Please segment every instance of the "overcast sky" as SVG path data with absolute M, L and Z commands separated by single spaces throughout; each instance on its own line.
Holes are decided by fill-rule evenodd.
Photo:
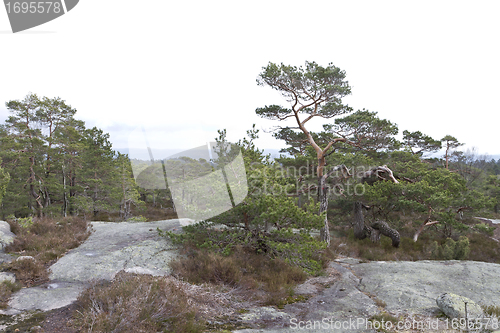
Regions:
M 306 60 L 315 61 L 324 66 L 331 62 L 345 71 L 353 93 L 344 100 L 355 109 L 366 108 L 399 125 L 399 130 L 421 131 L 437 139 L 449 134 L 471 147 L 476 146 L 481 153 L 499 154 L 500 88 L 500 1 L 494 1 L 176 1 L 82 0 L 75 8 L 60 18 L 24 32 L 12 34 L 5 9 L 0 9 L 0 122 L 9 116 L 4 102 L 22 98 L 30 92 L 49 97 L 60 97 L 78 110 L 76 117 L 85 121 L 88 127 L 96 126 L 110 133 L 114 148 L 127 148 L 129 135 L 137 125 L 144 125 L 151 145 L 158 148 L 187 149 L 201 145 L 217 136 L 217 129 L 227 128 L 229 140 L 238 141 L 254 123 L 261 129 L 269 129 L 278 123 L 256 117 L 255 108 L 271 104 L 287 104 L 276 91 L 256 85 L 257 75 L 269 61 L 301 66 Z M 260 148 L 279 148 L 285 145 L 264 133 L 257 143 Z M 312 130 L 319 130 L 321 121 L 312 120 Z

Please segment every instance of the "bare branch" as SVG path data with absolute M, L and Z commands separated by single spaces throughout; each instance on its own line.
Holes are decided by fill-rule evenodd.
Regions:
M 330 172 L 323 176 L 326 178 L 327 178 L 333 174 L 335 172 L 339 170 L 342 170 L 342 173 L 343 177 L 341 177 L 346 179 L 352 177 L 352 175 L 349 170 L 346 166 L 342 164 L 342 165 L 335 166 Z
M 381 176 L 380 173 L 386 173 L 389 177 L 394 183 L 399 183 L 399 182 L 394 176 L 392 170 L 391 170 L 385 165 L 381 166 L 380 166 L 370 169 L 372 170 L 367 171 L 363 174 L 363 178 L 368 178 L 372 176 L 372 175 L 376 175 L 379 179 L 387 180 L 387 179 Z
M 424 229 L 427 226 L 433 225 L 439 223 L 439 221 L 430 221 L 427 218 L 414 235 L 413 239 L 415 243 L 416 242 L 420 234 Z

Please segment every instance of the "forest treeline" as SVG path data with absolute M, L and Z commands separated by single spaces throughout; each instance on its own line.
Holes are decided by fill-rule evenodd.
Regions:
M 0 127 L 1 159 L 0 179 L 1 211 L 2 220 L 10 217 L 78 215 L 92 219 L 100 213 L 117 214 L 122 221 L 132 216 L 132 206 L 144 208 L 146 204 L 172 208 L 173 202 L 168 189 L 146 189 L 136 184 L 128 156 L 113 150 L 108 134 L 97 128 L 86 128 L 84 122 L 75 118 L 76 110 L 60 98 L 39 97 L 30 93 L 22 100 L 13 100 L 6 103 L 10 115 Z M 390 122 L 392 143 L 382 149 L 368 150 L 345 144 L 336 148 L 327 156 L 328 166 L 347 165 L 353 170 L 360 166 L 388 165 L 399 182 L 368 182 L 359 177 L 331 177 L 327 184 L 336 200 L 329 205 L 349 207 L 351 200 L 361 200 L 374 207 L 373 214 L 388 219 L 391 212 L 405 210 L 421 211 L 428 221 L 439 219 L 451 221 L 473 209 L 484 208 L 497 213 L 500 207 L 500 161 L 478 156 L 472 151 L 463 152 L 457 149 L 461 145 L 455 137 L 448 136 L 439 141 L 421 133 L 404 131 L 404 138 L 401 142 L 393 138 L 398 128 Z M 287 197 L 300 206 L 317 200 L 316 153 L 302 133 L 285 128 L 275 134 L 276 138 L 286 141 L 289 156 L 271 160 L 252 143 L 258 136 L 256 129 L 248 131 L 249 136 L 238 143 L 245 157 L 250 196 L 271 194 L 262 192 L 264 183 L 267 189 L 288 186 Z M 365 110 L 339 120 L 343 127 L 363 126 L 363 120 L 385 126 L 375 114 Z M 283 174 L 264 179 L 274 172 L 262 172 L 262 168 L 273 170 L 288 168 L 303 169 L 307 165 L 307 175 Z M 362 196 L 351 195 L 343 190 L 362 184 Z M 311 134 L 319 144 L 328 144 L 326 132 Z M 424 154 L 435 152 L 442 147 L 446 150 L 441 158 L 425 158 Z M 146 161 L 133 161 L 141 170 L 147 167 Z M 379 180 L 384 178 L 384 172 L 376 174 Z M 245 213 L 241 217 L 248 222 L 249 214 Z M 239 206 L 248 207 L 248 199 Z M 225 130 L 222 136 L 218 140 L 225 140 Z M 204 168 L 211 168 L 204 160 Z
M 14 100 L 5 102 L 10 115 L 0 127 L 1 160 L 0 179 L 0 194 L 4 194 L 1 204 L 1 215 L 3 220 L 9 217 L 81 215 L 86 218 L 95 216 L 100 212 L 118 212 L 124 220 L 129 216 L 132 204 L 140 204 L 138 189 L 132 177 L 130 162 L 127 156 L 113 150 L 108 134 L 97 128 L 86 128 L 84 122 L 75 118 L 76 110 L 60 98 L 39 97 L 30 93 L 22 101 Z

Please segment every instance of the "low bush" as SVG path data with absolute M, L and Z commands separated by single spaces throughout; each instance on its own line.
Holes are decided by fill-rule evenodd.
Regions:
M 174 275 L 191 283 L 199 284 L 204 283 L 225 284 L 245 290 L 248 295 L 257 297 L 259 301 L 269 305 L 277 305 L 286 298 L 293 295 L 293 287 L 307 278 L 307 274 L 299 267 L 290 264 L 279 258 L 271 259 L 263 255 L 249 252 L 238 246 L 232 253 L 226 256 L 219 254 L 190 247 L 186 247 L 182 256 L 170 263 Z
M 127 222 L 147 222 L 148 220 L 148 218 L 141 215 L 137 216 L 134 216 L 130 218 L 127 219 Z
M 183 234 L 177 234 L 170 232 L 164 232 L 158 229 L 159 234 L 164 237 L 171 239 L 174 244 L 182 244 L 192 248 L 203 249 L 226 256 L 230 255 L 239 246 L 243 247 L 247 253 L 253 253 L 268 257 L 270 259 L 280 258 L 290 264 L 300 267 L 309 274 L 314 275 L 319 274 L 326 263 L 332 259 L 331 254 L 324 243 L 311 236 L 308 232 L 295 232 L 290 229 L 274 230 L 268 232 L 249 230 L 245 230 L 241 228 L 229 228 L 223 227 L 217 228 L 214 224 L 207 222 L 201 222 L 196 224 L 183 227 Z
M 411 261 L 420 260 L 429 260 L 433 259 L 442 260 L 455 259 L 462 260 L 466 259 L 470 260 L 497 263 L 500 263 L 500 243 L 483 233 L 474 232 L 448 241 L 440 234 L 430 230 L 421 234 L 416 243 L 409 236 L 411 232 L 403 233 L 401 239 L 400 248 L 391 248 L 390 239 L 382 236 L 379 243 L 373 243 L 369 239 L 359 240 L 354 238 L 352 228 L 340 227 L 334 227 L 333 232 L 332 242 L 330 248 L 334 253 L 366 260 L 384 261 L 399 260 L 407 260 Z
M 24 286 L 26 287 L 30 287 L 38 285 L 45 283 L 49 281 L 49 271 L 46 266 L 41 262 L 33 258 L 17 259 L 5 266 L 7 269 L 16 274 L 16 280 Z
M 191 300 L 181 287 L 163 277 L 154 277 L 150 275 L 139 275 L 122 272 L 117 274 L 112 282 L 95 282 L 79 296 L 77 302 L 78 310 L 75 311 L 71 326 L 91 332 L 125 332 L 144 333 L 155 332 L 190 333 L 203 332 L 205 328 L 205 322 L 200 315 L 198 308 Z
M 442 260 L 463 260 L 468 259 L 470 252 L 469 239 L 465 236 L 460 236 L 459 240 L 455 242 L 452 238 L 447 238 L 445 244 L 439 245 L 437 241 L 434 241 L 431 246 L 431 255 L 433 259 Z
M 500 306 L 488 305 L 490 306 L 482 305 L 481 306 L 482 308 L 485 313 L 490 316 L 495 316 L 498 318 L 500 318 Z
M 469 255 L 469 260 L 489 262 L 496 263 L 500 264 L 500 243 L 493 239 L 480 233 L 473 233 L 468 235 L 471 251 Z
M 493 236 L 494 232 L 494 229 L 495 231 L 496 227 L 491 227 L 484 223 L 480 223 L 475 225 L 474 224 L 474 228 L 481 232 L 486 234 L 490 236 Z

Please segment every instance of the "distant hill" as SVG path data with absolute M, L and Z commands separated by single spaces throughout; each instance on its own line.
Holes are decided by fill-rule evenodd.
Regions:
M 206 154 L 200 151 L 202 147 L 199 147 L 187 150 L 177 149 L 155 149 L 152 151 L 154 159 L 176 158 L 182 155 L 190 157 L 197 159 L 196 155 L 197 156 L 203 155 L 203 158 L 208 159 L 205 157 L 209 155 L 207 150 Z M 115 150 L 123 154 L 129 154 L 129 158 L 134 158 L 142 160 L 150 160 L 149 154 L 146 149 L 143 150 L 133 149 L 130 155 L 128 148 L 117 148 Z M 289 156 L 288 154 L 279 153 L 280 149 L 268 148 L 264 148 L 264 155 L 271 154 L 272 159 L 279 157 L 281 155 Z M 496 154 L 494 155 L 487 155 L 487 161 L 493 159 L 497 162 L 500 158 L 500 154 Z M 433 157 L 442 157 L 442 153 L 438 153 L 433 155 Z M 481 155 L 477 157 L 481 157 Z
M 488 155 L 488 157 L 495 160 L 496 161 L 498 161 L 500 158 L 500 154 L 498 155 Z
M 152 149 L 151 153 L 156 160 L 168 158 L 176 158 L 180 156 L 185 156 L 190 157 L 195 159 L 202 158 L 209 160 L 208 150 L 203 151 L 204 146 L 200 146 L 192 149 L 186 150 L 176 149 Z M 129 148 L 116 148 L 115 150 L 123 154 L 129 154 L 129 158 L 133 159 L 146 160 L 150 160 L 149 152 L 145 149 L 133 149 L 129 150 Z M 264 155 L 270 154 L 272 159 L 276 158 L 280 156 L 279 149 L 264 149 Z M 288 155 L 282 153 L 280 155 Z

